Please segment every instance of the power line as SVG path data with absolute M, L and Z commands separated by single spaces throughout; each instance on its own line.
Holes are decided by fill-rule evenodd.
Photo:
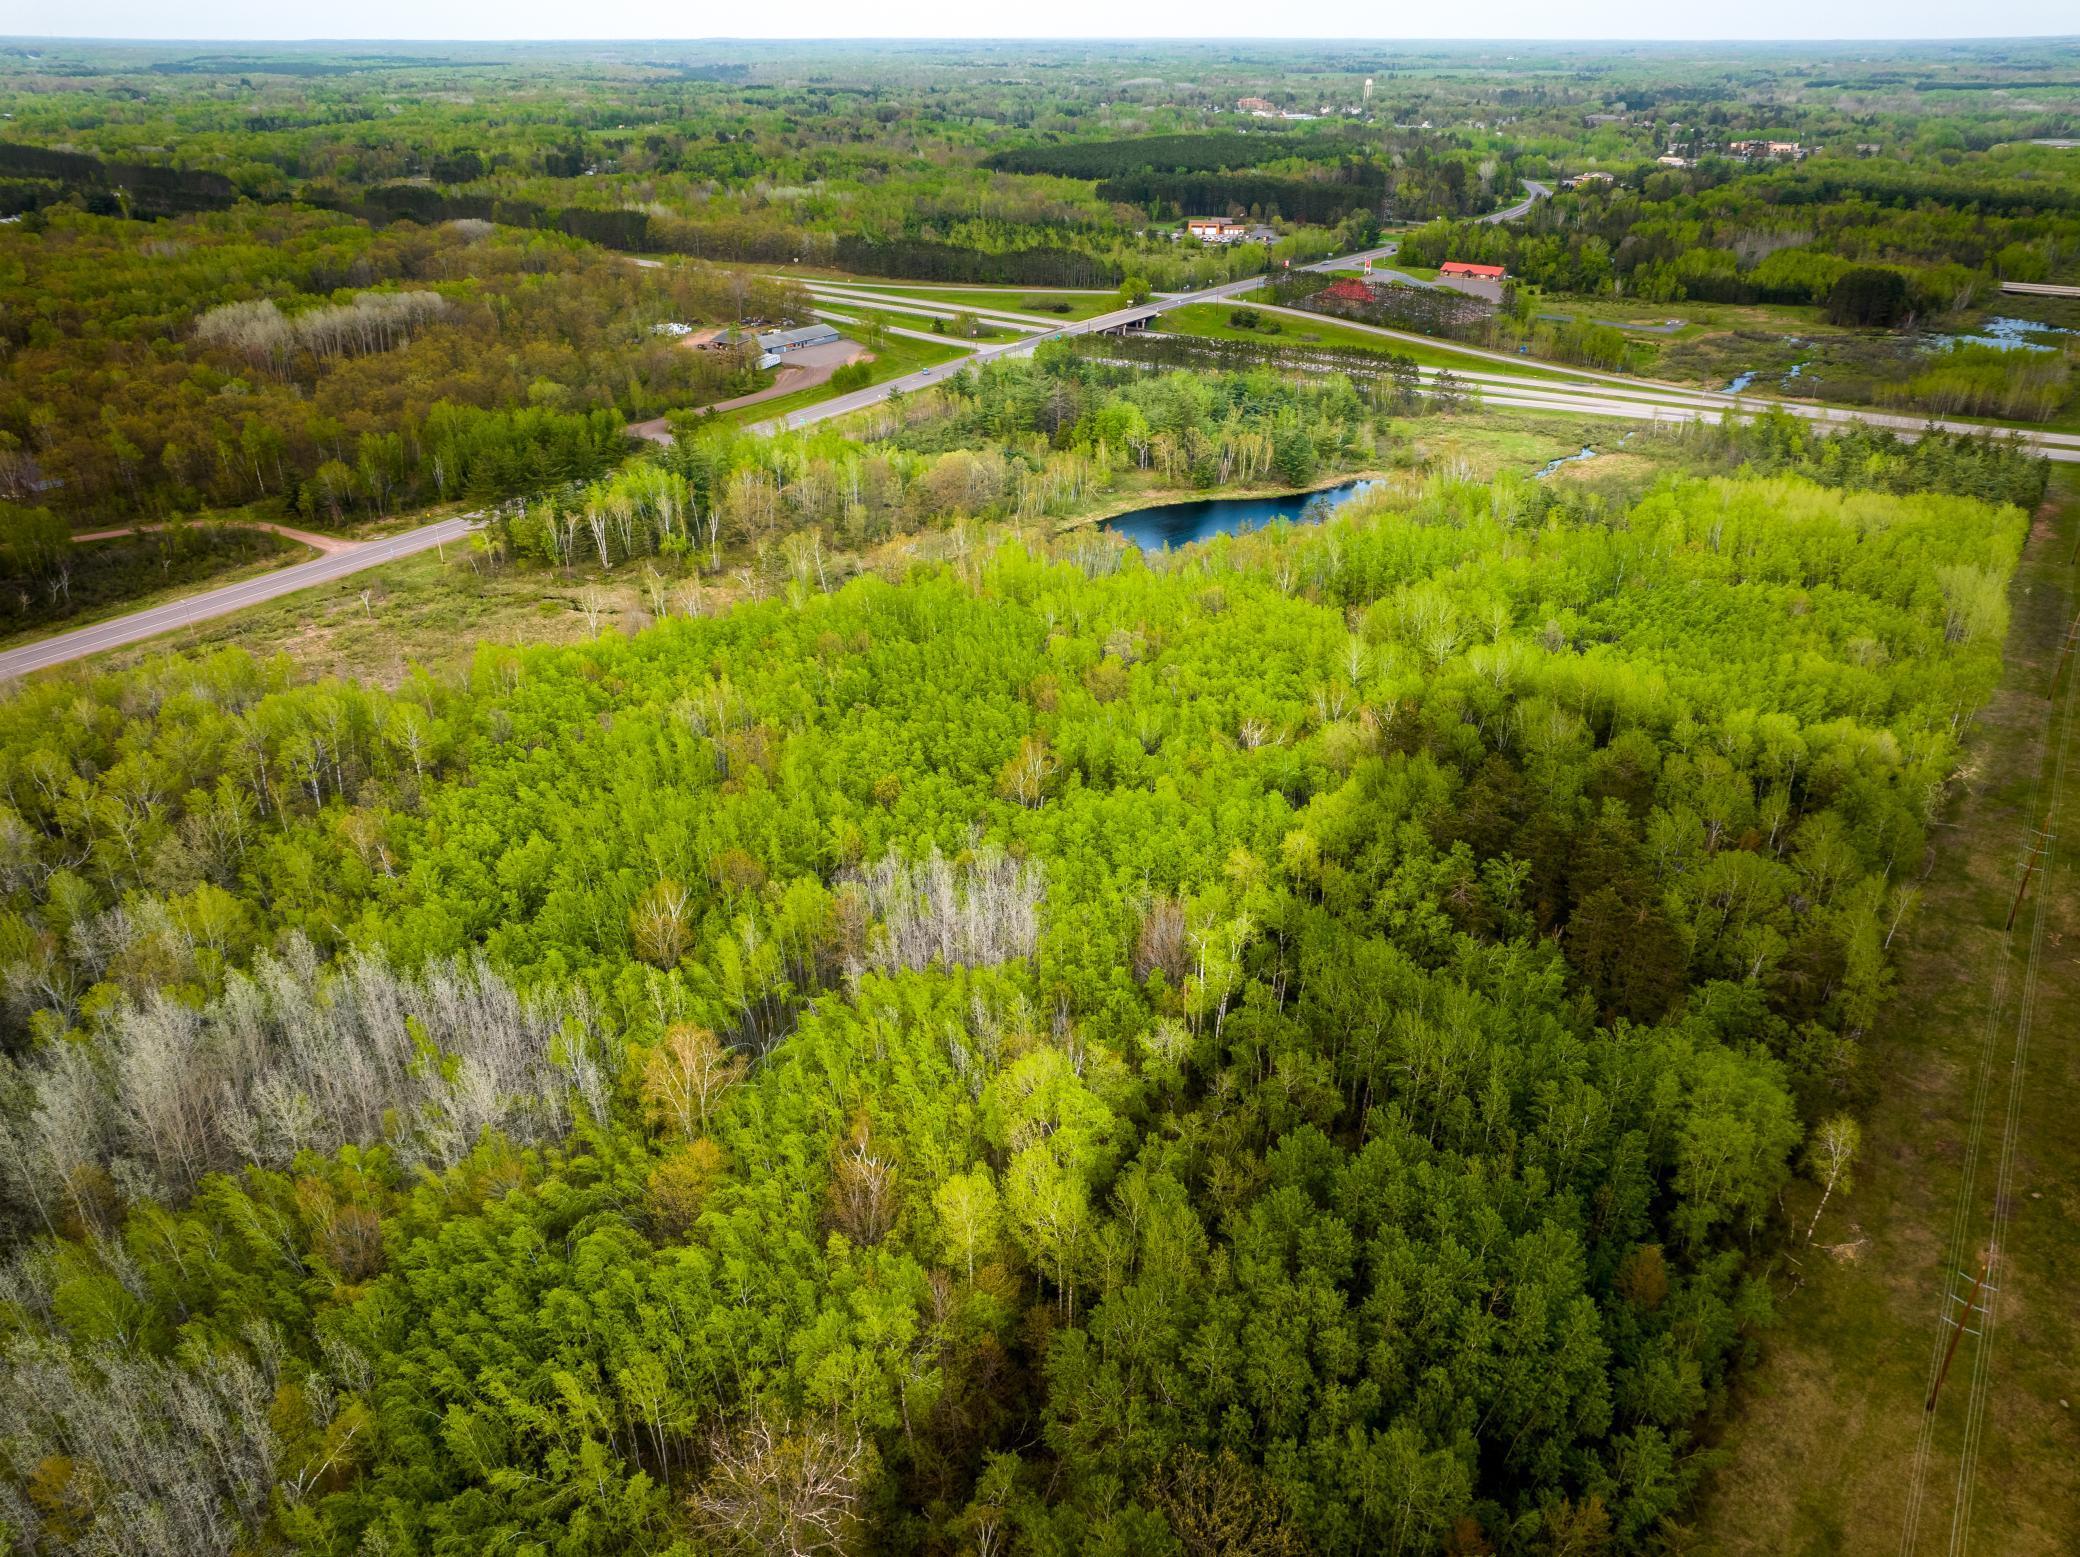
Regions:
M 2014 1146 L 2019 1130 L 2023 1081 L 2050 895 L 2041 892 L 2034 908 L 2018 1008 L 1992 1210 L 1993 1223 L 1978 1277 L 1961 1314 L 1952 1312 L 1959 1299 L 1953 1282 L 1966 1278 L 1961 1266 L 1975 1203 L 1975 1191 L 1990 1098 L 1996 1038 L 2005 1030 L 2004 1014 L 2014 955 L 2013 925 L 2033 876 L 2039 868 L 2049 872 L 2064 795 L 2064 781 L 2080 678 L 2074 678 L 2060 706 L 2049 797 L 2044 796 L 2041 762 L 2031 784 L 2023 815 L 2035 815 L 2043 804 L 2046 822 L 2025 840 L 2022 878 L 2004 924 L 1979 1047 L 1962 1166 L 1946 1251 L 1946 1276 L 1934 1335 L 1926 1394 L 1909 1471 L 1900 1557 L 1915 1557 L 1938 1417 L 1936 1410 L 1943 1383 L 1966 1332 L 1976 1340 L 1950 1541 L 1953 1557 L 1966 1550 L 1997 1320 L 1993 1277 L 1998 1271 L 2008 1217 Z M 2059 680 L 2080 637 L 2080 616 L 2076 616 L 2064 639 L 2047 694 L 2055 700 Z M 1975 1314 L 1981 1323 L 1975 1331 L 1968 1323 Z
M 2051 893 L 2041 891 L 2032 912 L 2031 933 L 2018 1011 L 2007 1108 L 1994 1188 L 1988 1260 L 1990 1269 L 1998 1272 L 2012 1215 L 2015 1165 L 2024 1109 L 2026 1070 L 2051 909 Z M 1975 1355 L 1949 1547 L 1952 1557 L 1964 1557 L 1969 1550 L 1972 1513 L 1977 1493 L 1977 1463 L 1984 1434 L 1998 1316 L 1998 1303 L 1989 1297 L 1981 1321 L 1982 1335 Z M 2063 808 L 2068 760 L 2080 697 L 2080 677 L 2069 679 L 2059 718 L 2045 824 L 2039 831 L 2044 868 L 2049 871 L 2052 845 Z

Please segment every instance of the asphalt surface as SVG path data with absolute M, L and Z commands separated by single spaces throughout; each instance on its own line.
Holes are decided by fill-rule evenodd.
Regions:
M 930 368 L 791 412 L 776 421 L 758 423 L 753 430 L 762 432 L 798 428 L 863 409 L 896 395 L 915 392 L 942 381 L 965 365 L 1029 353 L 1041 342 L 1073 336 L 1105 332 L 1153 320 L 1173 308 L 1231 299 L 1258 289 L 1265 282 L 1262 276 L 1251 276 L 1191 292 L 1158 296 L 1143 304 L 1124 307 L 1075 322 L 1059 324 L 1026 339 L 983 346 L 959 362 Z M 1310 270 L 1329 270 L 1391 257 L 1399 244 L 1390 242 L 1362 252 L 1332 257 L 1301 268 Z M 1497 223 L 1521 216 L 1552 192 L 1549 185 L 1525 179 L 1526 197 L 1515 205 L 1488 215 L 1483 220 Z M 823 283 L 825 290 L 842 290 Z
M 0 653 L 0 681 L 205 621 L 315 585 L 324 583 L 467 536 L 476 525 L 476 516 L 463 516 L 437 522 L 390 537 L 364 542 L 319 558 L 183 599 L 56 635 Z
M 949 321 L 966 311 L 980 322 L 1025 333 L 1043 332 L 1060 324 L 1058 319 L 1015 311 L 985 308 L 955 309 L 890 295 L 828 286 L 814 282 L 804 282 L 804 286 L 816 302 L 854 309 L 861 309 Z
M 1003 357 L 1026 355 L 1042 342 L 1073 336 L 1100 333 L 1154 320 L 1168 310 L 1193 304 L 1226 300 L 1254 291 L 1263 284 L 1263 276 L 1249 276 L 1196 291 L 1158 296 L 1145 303 L 1119 308 L 1078 321 L 1054 324 L 1041 333 L 1019 340 L 983 345 L 958 362 L 935 366 L 796 410 L 777 420 L 759 423 L 752 430 L 763 432 L 802 427 L 865 408 L 900 394 L 911 393 L 941 382 L 964 366 Z M 1398 246 L 1392 242 L 1357 254 L 1333 257 L 1302 268 L 1326 270 L 1390 256 Z
M 306 563 L 0 652 L 0 681 L 192 625 L 463 538 L 475 528 L 480 516 L 466 514 L 382 539 L 359 543 Z M 1912 434 L 1928 427 L 1970 432 L 2000 431 L 1977 424 L 1914 418 L 1728 395 L 1577 369 L 1562 370 L 1576 385 L 1468 370 L 1454 375 L 1477 385 L 1487 404 L 1572 411 L 1638 420 L 1716 420 L 1735 410 L 1775 404 L 1802 418 L 1829 423 L 1862 422 Z M 1264 277 L 1252 276 L 1196 291 L 1165 296 L 1045 330 L 1021 340 L 983 345 L 958 362 L 936 366 L 797 410 L 753 429 L 763 432 L 807 426 L 934 385 L 970 363 L 1028 354 L 1041 342 L 1152 322 L 1171 309 L 1243 296 L 1263 285 Z M 2080 463 L 2080 436 L 2008 430 L 2048 459 Z M 1525 180 L 1526 199 L 1481 219 L 1498 223 L 1520 217 L 1552 192 L 1546 184 Z M 1304 269 L 1328 270 L 1391 257 L 1399 245 L 1388 243 L 1366 251 L 1315 262 Z M 1339 320 L 1340 325 L 1435 347 L 1430 339 Z M 1455 347 L 1458 354 L 1512 364 L 1519 360 L 1502 354 Z
M 974 344 L 959 337 L 885 323 L 880 326 L 887 334 L 919 340 L 938 345 L 972 348 Z M 813 310 L 815 318 L 848 329 L 865 329 L 868 323 L 856 317 L 822 308 Z
M 1528 213 L 1536 202 L 1551 195 L 1553 187 L 1541 182 L 1527 179 L 1521 181 L 1527 192 L 1526 199 L 1506 209 L 1493 212 L 1479 218 L 1483 223 L 1498 223 L 1516 219 Z

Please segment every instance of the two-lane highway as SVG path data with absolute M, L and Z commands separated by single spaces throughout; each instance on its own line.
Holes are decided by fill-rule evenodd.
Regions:
M 1512 206 L 1483 216 L 1477 219 L 1485 223 L 1499 223 L 1516 219 L 1528 214 L 1537 201 L 1551 195 L 1552 187 L 1539 181 L 1526 179 L 1521 181 L 1527 192 L 1525 199 Z
M 435 522 L 397 535 L 350 545 L 321 557 L 254 578 L 0 652 L 0 681 L 220 616 L 268 600 L 467 537 L 478 521 L 478 515 L 467 515 Z

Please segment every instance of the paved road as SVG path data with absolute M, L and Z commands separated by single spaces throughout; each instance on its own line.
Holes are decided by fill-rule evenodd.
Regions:
M 860 308 L 949 321 L 966 311 L 980 322 L 994 324 L 1026 333 L 1039 333 L 1058 326 L 1062 321 L 1056 318 L 1007 310 L 983 308 L 961 309 L 936 306 L 932 302 L 805 282 L 804 286 L 814 301 L 849 308 Z
M 1635 414 L 1640 402 L 1658 406 L 1664 419 L 1696 415 L 1713 422 L 1735 408 L 1747 413 L 1763 407 L 1779 408 L 1801 418 L 1834 424 L 1859 423 L 1884 428 L 1910 437 L 1926 429 L 1973 434 L 1993 433 L 2018 439 L 2049 460 L 2064 462 L 2080 461 L 2080 434 L 1993 427 L 1982 423 L 1816 405 L 1809 402 L 1732 394 L 1547 362 L 1479 348 L 1450 345 L 1453 355 L 1530 371 L 1507 375 L 1453 367 L 1454 377 L 1480 384 L 1489 403 L 1532 403 L 1522 400 L 1504 401 L 1485 386 L 1506 386 L 1513 396 L 1563 397 L 1567 404 L 1556 408 L 1593 410 L 1616 415 Z M 1431 349 L 1445 345 L 1432 337 L 1336 318 L 1337 327 Z M 1257 304 L 1261 310 L 1320 323 L 1323 315 L 1272 304 Z
M 823 384 L 839 369 L 872 354 L 863 346 L 847 338 L 804 347 L 789 353 L 777 367 L 772 382 L 760 390 L 711 403 L 701 409 L 720 414 L 791 395 Z M 667 448 L 674 442 L 668 415 L 626 425 L 626 433 Z M 818 310 L 818 318 L 832 318 Z
M 0 654 L 0 681 L 150 637 L 340 577 L 462 537 L 474 526 L 470 517 L 443 521 L 236 584 L 55 636 Z M 1031 352 L 1037 341 L 1102 330 L 1155 317 L 1168 308 L 1237 296 L 1260 285 L 1262 277 L 1252 276 L 1201 291 L 1116 310 L 1015 341 L 982 346 L 957 363 L 931 368 L 827 400 L 753 427 L 761 432 L 809 425 L 871 406 L 895 395 L 929 387 L 968 363 Z
M 467 536 L 479 517 L 471 515 L 443 520 L 398 535 L 371 541 L 249 580 L 57 635 L 0 653 L 0 681 L 208 620 L 311 586 L 327 582 Z
M 1479 217 L 1481 222 L 1494 224 L 1517 219 L 1527 214 L 1538 201 L 1551 195 L 1552 186 L 1536 181 L 1527 179 L 1521 181 L 1527 192 L 1526 198 L 1511 207 Z
M 959 337 L 880 322 L 880 328 L 887 334 L 914 339 L 938 345 L 949 346 L 973 350 L 977 344 Z M 869 323 L 856 317 L 822 308 L 813 310 L 814 317 L 843 328 L 864 330 Z
M 1776 405 L 1801 418 L 1836 425 L 1860 422 L 1910 435 L 1928 427 L 1966 433 L 2006 432 L 2052 461 L 2080 461 L 2080 436 L 1986 427 L 1982 424 L 1829 407 L 1750 396 L 1736 396 L 1540 361 L 1537 369 L 1558 379 L 1580 381 L 1577 386 L 1514 380 L 1482 385 L 1488 403 L 1660 420 L 1698 418 L 1714 422 L 1737 407 L 1747 412 Z M 798 410 L 777 422 L 760 423 L 757 432 L 800 427 L 869 407 L 896 394 L 911 393 L 942 381 L 967 363 L 1030 353 L 1038 342 L 1154 321 L 1173 308 L 1239 297 L 1262 286 L 1264 277 L 1251 276 L 1194 292 L 1168 295 L 1060 326 L 1039 337 L 981 347 L 961 362 L 929 369 Z M 1340 326 L 1513 367 L 1526 365 L 1523 357 L 1453 344 L 1410 333 L 1338 320 Z M 1302 268 L 1325 271 L 1390 257 L 1399 246 L 1391 242 L 1361 253 L 1323 260 Z M 1527 199 L 1486 219 L 1499 221 L 1519 216 L 1551 192 L 1548 186 L 1527 179 Z M 1282 314 L 1300 312 L 1270 304 L 1257 305 Z M 1302 317 L 1320 321 L 1321 315 L 1302 313 Z M 1487 374 L 1461 373 L 1485 381 Z
M 1567 365 L 1508 352 L 1472 346 L 1422 334 L 1269 303 L 1253 305 L 1264 311 L 1288 315 L 1318 324 L 1326 322 L 1338 327 L 1428 349 L 1449 351 L 1453 355 L 1511 365 L 1520 370 L 1624 386 L 1645 385 L 1688 393 L 1688 386 Z
M 982 345 L 957 363 L 932 367 L 793 411 L 776 420 L 758 424 L 753 430 L 762 432 L 806 426 L 871 406 L 897 395 L 911 393 L 941 382 L 964 365 L 1030 353 L 1041 342 L 1072 336 L 1102 332 L 1152 320 L 1168 309 L 1198 302 L 1215 301 L 1240 295 L 1261 285 L 1262 277 L 1250 276 L 1199 291 L 1162 298 L 1109 311 L 1082 321 L 1059 324 L 1042 333 L 1014 341 Z
M 442 521 L 224 588 L 59 635 L 0 654 L 0 680 L 170 631 L 467 536 L 477 516 Z M 1457 375 L 1479 382 L 1487 403 L 1653 420 L 1716 420 L 1736 408 L 1776 405 L 1807 419 L 1832 423 L 1862 422 L 1912 433 L 1928 426 L 1971 432 L 2000 431 L 1977 424 L 1939 421 L 1734 396 L 1542 363 L 1541 371 L 1580 383 L 1537 382 L 1468 370 Z M 1261 287 L 1264 277 L 1250 276 L 1195 291 L 1164 296 L 1056 327 L 1026 339 L 980 346 L 961 360 L 848 393 L 753 427 L 759 432 L 813 425 L 936 384 L 969 363 L 1028 354 L 1041 342 L 1151 322 L 1173 308 L 1240 297 Z M 2049 459 L 2080 463 L 2080 436 L 2010 431 Z M 1399 246 L 1391 242 L 1360 253 L 1326 259 L 1302 268 L 1324 271 L 1391 257 Z M 1552 192 L 1549 186 L 1526 179 L 1527 198 L 1481 219 L 1490 223 L 1516 219 Z M 1338 324 L 1435 348 L 1448 345 L 1429 338 L 1338 320 Z M 1517 365 L 1522 358 L 1451 345 L 1454 353 Z
M 1728 415 L 1747 414 L 1751 405 L 1733 397 L 1704 392 L 1671 395 L 1648 389 L 1626 391 L 1585 384 L 1574 386 L 1482 373 L 1454 373 L 1457 378 L 1477 384 L 1484 405 L 1563 411 L 1654 422 L 1722 421 Z M 1921 419 L 1791 402 L 1778 402 L 1782 409 L 1798 418 L 1833 425 L 1856 423 L 1883 427 L 1910 441 L 1932 427 L 1943 431 L 1982 433 L 1992 430 L 1980 425 Z M 2047 461 L 2080 464 L 2080 435 L 2009 433 Z

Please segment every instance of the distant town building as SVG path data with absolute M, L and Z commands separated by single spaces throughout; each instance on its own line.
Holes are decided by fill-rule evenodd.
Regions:
M 1277 113 L 1275 106 L 1267 100 L 1260 97 L 1245 97 L 1238 100 L 1236 106 L 1238 110 L 1260 116 L 1269 117 Z
M 1561 188 L 1571 190 L 1602 185 L 1609 185 L 1615 183 L 1615 175 L 1606 171 L 1592 170 L 1561 180 Z
M 1439 266 L 1439 276 L 1500 281 L 1507 277 L 1506 266 L 1456 261 L 1446 261 Z
M 1629 115 L 1622 113 L 1600 113 L 1585 116 L 1584 124 L 1592 128 L 1596 127 L 1629 124 Z
M 1188 234 L 1204 243 L 1232 243 L 1245 239 L 1249 231 L 1245 224 L 1227 217 L 1190 217 L 1186 224 Z
M 1694 159 L 1676 154 L 1665 154 L 1656 159 L 1660 165 L 1676 168 L 1689 168 L 1695 166 Z
M 1799 142 L 1758 139 L 1748 139 L 1728 143 L 1727 150 L 1730 155 L 1750 160 L 1773 159 L 1802 160 L 1808 153 Z

